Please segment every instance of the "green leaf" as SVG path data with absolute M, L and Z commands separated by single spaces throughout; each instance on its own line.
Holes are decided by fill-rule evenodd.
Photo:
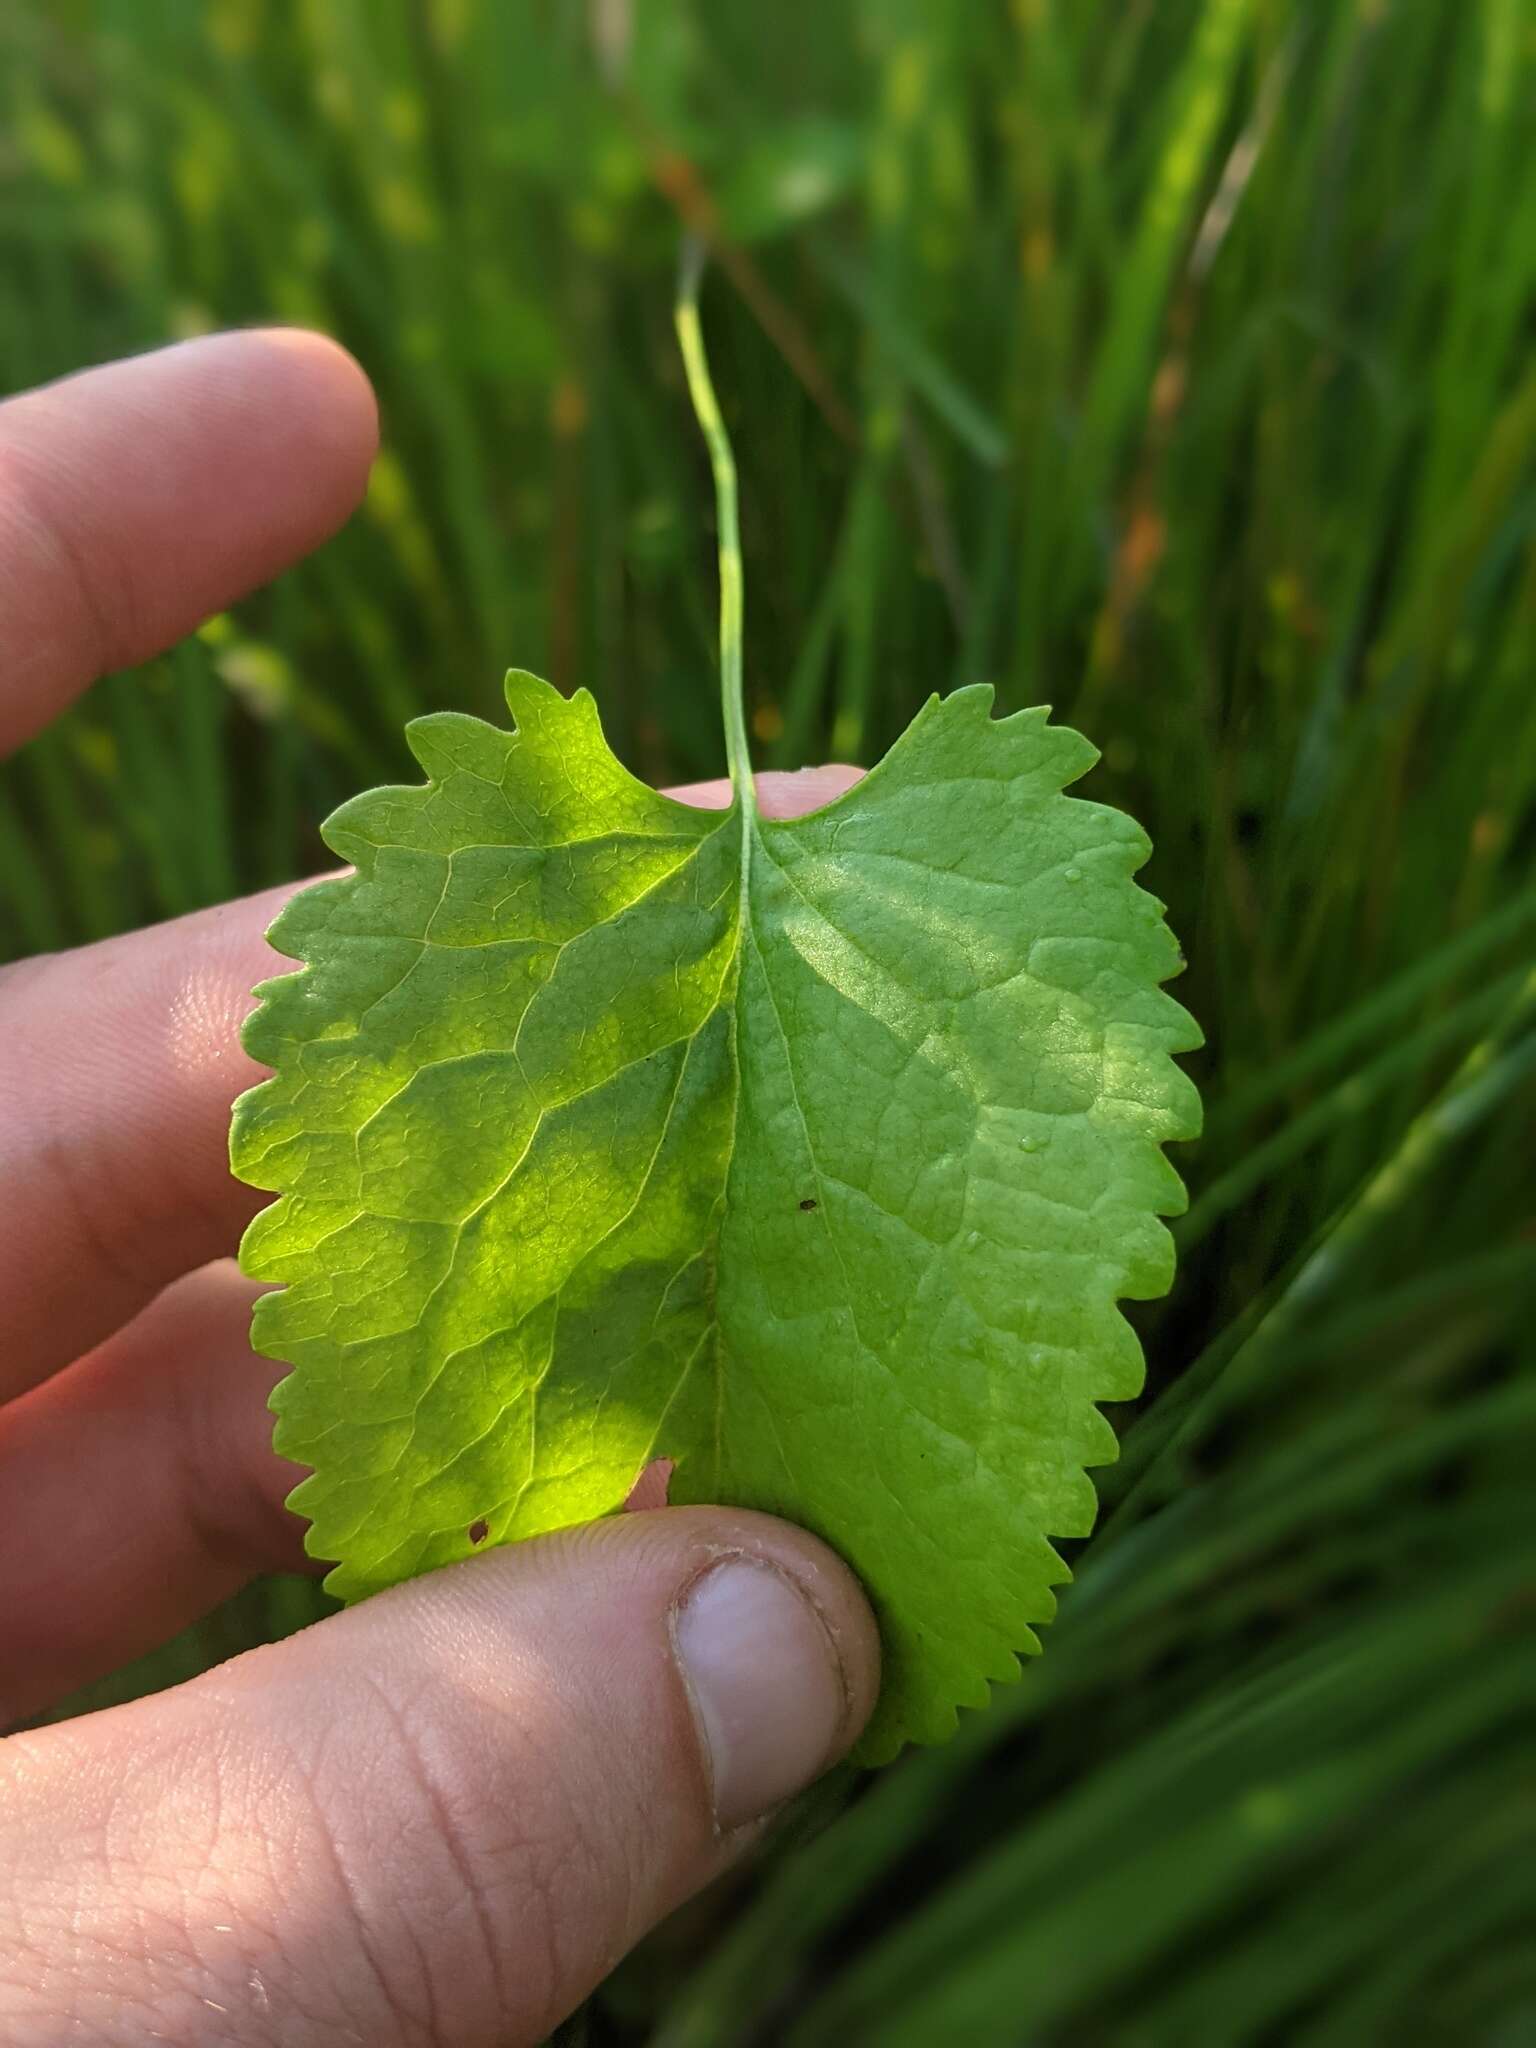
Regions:
M 517 730 L 439 714 L 408 728 L 427 786 L 371 791 L 330 819 L 325 838 L 356 872 L 294 898 L 271 935 L 305 970 L 265 985 L 245 1042 L 276 1076 L 241 1099 L 232 1134 L 235 1172 L 283 1196 L 252 1223 L 241 1257 L 249 1275 L 282 1285 L 256 1308 L 257 1348 L 295 1366 L 274 1397 L 281 1453 L 314 1469 L 293 1495 L 335 1592 L 352 1599 L 477 1549 L 618 1510 L 648 1460 L 673 1459 L 672 1499 L 761 1507 L 817 1530 L 870 1588 L 883 1627 L 887 1680 L 864 1760 L 949 1733 L 956 1711 L 1012 1675 L 1066 1575 L 1049 1539 L 1087 1533 L 1096 1501 L 1084 1468 L 1115 1454 L 1097 1404 L 1139 1391 L 1140 1350 L 1115 1301 L 1165 1290 L 1181 1187 L 1158 1147 L 1197 1130 L 1196 1093 L 1169 1056 L 1199 1042 L 1191 1020 L 1158 986 L 1179 964 L 1158 905 L 1130 879 L 1150 849 L 1126 816 L 1061 794 L 1095 755 L 1039 708 L 992 721 L 988 689 L 932 700 L 873 773 L 827 809 L 786 823 L 683 806 L 634 781 L 606 748 L 594 705 L 515 671 L 506 687 Z

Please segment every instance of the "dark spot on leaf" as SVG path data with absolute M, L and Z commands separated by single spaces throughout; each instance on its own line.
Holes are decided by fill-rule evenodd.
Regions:
M 801 1200 L 798 1207 L 803 1211 L 812 1211 L 816 1209 L 818 1205 L 816 1198 L 808 1197 Z
M 474 1546 L 484 1542 L 489 1533 L 488 1522 L 482 1518 L 476 1520 L 470 1525 L 467 1533 L 469 1540 Z

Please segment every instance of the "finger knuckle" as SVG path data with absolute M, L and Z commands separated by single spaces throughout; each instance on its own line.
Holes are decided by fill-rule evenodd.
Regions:
M 572 1901 L 596 1894 L 599 1857 L 558 1777 L 518 1759 L 519 1731 L 497 1725 L 479 1701 L 439 1684 L 429 1700 L 377 1675 L 366 1681 L 338 1761 L 328 1743 L 309 1765 L 306 1784 L 357 1952 L 404 2039 L 455 2044 L 476 2028 L 496 2027 L 506 2040 L 539 2040 L 556 2017 L 574 1966 Z

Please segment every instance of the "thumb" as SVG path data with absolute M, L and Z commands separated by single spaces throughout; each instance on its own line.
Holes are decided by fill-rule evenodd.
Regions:
M 842 1755 L 873 1707 L 879 1668 L 874 1621 L 850 1573 L 818 1540 L 765 1516 L 708 1507 L 633 1514 L 503 1550 L 408 1584 L 159 1697 L 0 1743 L 1 1809 L 0 2039 L 52 2041 L 78 2030 L 118 2041 L 428 2044 L 494 2048 L 541 2039 L 646 1930 L 730 1861 L 760 1818 Z

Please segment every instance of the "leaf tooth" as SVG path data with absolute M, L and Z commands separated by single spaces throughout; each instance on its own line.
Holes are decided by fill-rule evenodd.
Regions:
M 435 712 L 410 720 L 403 731 L 410 752 L 434 785 L 457 771 L 485 779 L 484 761 L 487 753 L 505 755 L 510 745 L 510 735 L 480 719 L 458 712 Z
M 574 715 L 579 719 L 593 701 L 588 691 L 582 689 L 568 699 L 550 683 L 526 670 L 514 668 L 507 671 L 504 681 L 504 691 L 508 707 L 514 718 L 519 735 L 550 730 Z

